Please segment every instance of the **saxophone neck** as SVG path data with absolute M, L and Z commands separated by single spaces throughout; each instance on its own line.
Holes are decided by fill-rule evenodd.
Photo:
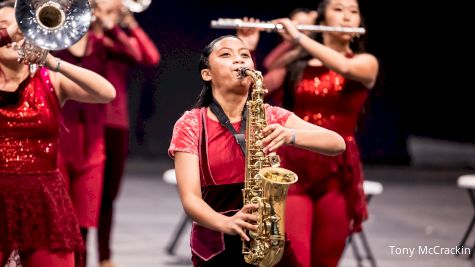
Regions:
M 263 77 L 261 72 L 256 70 L 250 69 L 246 67 L 241 67 L 243 68 L 240 68 L 239 72 L 242 77 L 246 77 L 247 76 L 251 77 L 253 85 L 252 86 L 252 91 L 253 99 L 263 99 L 263 95 L 269 91 L 263 87 Z

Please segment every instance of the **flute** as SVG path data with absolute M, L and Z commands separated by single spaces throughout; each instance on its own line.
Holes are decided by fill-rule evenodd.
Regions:
M 279 31 L 283 30 L 283 24 L 276 24 L 268 22 L 245 22 L 241 19 L 220 18 L 217 20 L 211 20 L 211 28 L 222 29 L 250 28 L 259 28 L 268 31 Z M 344 33 L 365 34 L 366 30 L 361 27 L 343 27 L 335 26 L 313 25 L 305 25 L 296 25 L 298 30 L 314 32 L 339 32 Z

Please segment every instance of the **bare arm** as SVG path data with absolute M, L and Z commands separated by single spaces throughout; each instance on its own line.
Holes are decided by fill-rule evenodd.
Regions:
M 260 29 L 254 28 L 238 28 L 236 33 L 237 37 L 241 39 L 247 48 L 252 51 L 255 51 L 257 47 L 260 37 Z M 257 19 L 244 17 L 243 20 L 245 22 L 254 22 L 258 23 L 261 22 Z
M 278 124 L 269 124 L 263 131 L 266 136 L 264 140 L 265 147 L 264 149 L 266 153 L 274 151 L 279 147 L 283 145 L 291 145 L 313 151 L 322 154 L 331 156 L 340 154 L 347 148 L 344 139 L 336 132 L 309 123 L 292 114 L 288 119 L 284 127 Z M 294 143 L 292 144 L 294 138 L 295 135 Z
M 298 31 L 294 24 L 289 19 L 280 19 L 275 22 L 281 23 L 286 30 L 288 36 L 284 36 L 284 38 L 290 38 L 297 41 L 297 42 L 302 48 L 306 50 L 314 57 L 318 59 L 327 67 L 339 73 L 345 77 L 361 82 L 368 88 L 372 88 L 376 81 L 379 65 L 377 60 L 373 55 L 365 53 L 366 54 L 359 54 L 352 58 L 347 58 L 342 54 L 322 44 L 302 33 Z
M 68 99 L 76 100 L 80 102 L 95 103 L 107 103 L 114 99 L 116 94 L 115 89 L 110 82 L 98 74 L 89 70 L 58 59 L 49 54 L 48 55 L 45 64 L 46 67 L 51 70 L 58 70 L 58 72 L 50 72 L 50 76 L 61 104 L 62 104 Z M 59 69 L 57 69 L 58 61 L 59 60 Z
M 257 231 L 257 227 L 246 221 L 257 221 L 257 216 L 247 213 L 253 206 L 248 205 L 231 217 L 226 216 L 213 210 L 202 198 L 199 171 L 199 160 L 197 155 L 184 152 L 175 152 L 175 166 L 178 189 L 179 193 L 185 212 L 195 221 L 199 224 L 213 230 L 233 235 L 238 234 L 245 239 L 248 240 L 247 236 L 244 232 L 242 228 L 246 228 Z

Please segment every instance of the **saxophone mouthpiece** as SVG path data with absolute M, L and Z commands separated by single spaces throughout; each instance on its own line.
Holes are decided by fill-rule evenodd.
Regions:
M 239 75 L 240 77 L 244 77 L 249 76 L 247 72 L 248 70 L 249 72 L 249 68 L 245 67 L 243 67 L 239 69 Z

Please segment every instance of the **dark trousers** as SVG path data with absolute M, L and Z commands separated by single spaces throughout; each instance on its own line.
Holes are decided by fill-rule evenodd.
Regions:
M 111 254 L 110 247 L 110 238 L 112 227 L 112 223 L 114 211 L 114 201 L 118 194 L 125 167 L 125 164 L 128 152 L 128 142 L 129 134 L 128 129 L 107 127 L 105 131 L 105 143 L 106 157 L 105 166 L 104 181 L 100 213 L 99 217 L 98 236 L 99 260 L 101 261 L 110 259 Z

